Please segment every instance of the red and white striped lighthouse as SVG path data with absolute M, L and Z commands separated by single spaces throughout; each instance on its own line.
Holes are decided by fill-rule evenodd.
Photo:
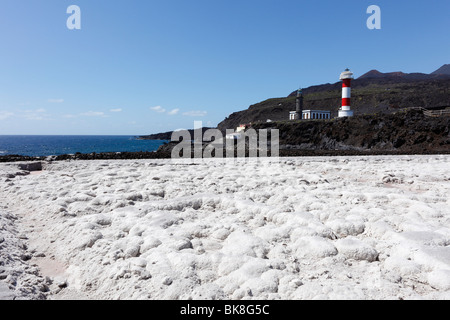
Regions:
M 353 116 L 353 112 L 351 109 L 351 81 L 353 78 L 353 73 L 348 69 L 345 70 L 345 71 L 341 73 L 340 78 L 343 82 L 342 89 L 342 105 L 340 109 L 339 108 L 339 112 L 338 116 L 341 117 L 351 117 Z

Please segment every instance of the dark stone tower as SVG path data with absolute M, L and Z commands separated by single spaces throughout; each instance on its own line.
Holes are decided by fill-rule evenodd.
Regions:
M 303 113 L 303 98 L 302 89 L 298 89 L 297 93 L 296 102 L 296 111 L 298 119 L 302 119 Z

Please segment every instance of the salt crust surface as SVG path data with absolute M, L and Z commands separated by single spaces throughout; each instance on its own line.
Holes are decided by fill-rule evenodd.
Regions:
M 19 254 L 9 256 L 7 268 L 0 266 L 0 284 L 5 296 L 12 295 L 34 298 L 48 286 L 48 299 L 330 299 L 450 299 L 450 156 L 423 156 L 320 157 L 308 158 L 252 159 L 234 161 L 214 159 L 193 162 L 189 160 L 95 161 L 56 162 L 47 165 L 41 174 L 17 175 L 17 164 L 0 164 L 0 237 L 15 247 L 20 234 L 31 257 L 26 268 Z M 20 281 L 21 269 L 32 270 L 32 283 Z M 36 285 L 36 290 L 23 290 Z

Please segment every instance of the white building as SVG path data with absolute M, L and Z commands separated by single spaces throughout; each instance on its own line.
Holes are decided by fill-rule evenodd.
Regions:
M 290 111 L 289 118 L 289 120 L 298 120 L 299 116 L 298 118 L 298 113 L 295 111 Z
M 244 124 L 242 124 L 238 127 L 237 127 L 235 132 L 237 133 L 242 132 L 244 132 L 246 128 L 246 125 Z
M 245 124 L 240 124 L 236 129 L 234 133 L 227 134 L 225 138 L 229 140 L 237 140 L 241 139 L 244 135 L 245 131 L 247 125 Z
M 330 119 L 331 117 L 331 113 L 330 111 L 320 110 L 304 110 L 303 113 L 302 119 Z
M 331 119 L 331 113 L 330 111 L 320 110 L 303 110 L 302 113 L 302 120 L 324 119 Z M 298 113 L 295 111 L 291 111 L 289 116 L 289 120 L 298 120 Z
M 234 132 L 236 133 L 227 134 L 225 137 L 226 140 L 240 140 L 243 136 L 243 134 L 242 133 L 238 133 Z

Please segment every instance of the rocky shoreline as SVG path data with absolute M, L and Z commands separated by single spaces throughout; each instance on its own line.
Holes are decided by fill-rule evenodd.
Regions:
M 127 160 L 150 159 L 171 159 L 171 152 L 169 151 L 175 144 L 169 143 L 164 146 L 166 150 L 153 152 L 121 152 L 99 153 L 89 153 L 67 154 L 57 156 L 43 157 L 33 157 L 17 155 L 10 155 L 0 156 L 0 162 L 48 162 L 74 160 Z M 370 156 L 393 155 L 422 155 L 445 154 L 450 154 L 450 150 L 409 150 L 411 151 L 399 150 L 308 150 L 286 149 L 280 149 L 280 157 L 311 157 L 334 156 Z M 192 158 L 195 156 L 192 153 Z
M 150 159 L 171 159 L 171 153 L 167 151 L 155 152 L 132 152 L 84 154 L 71 154 L 47 157 L 33 157 L 17 155 L 10 155 L 0 156 L 0 163 L 13 162 L 50 162 L 57 161 L 80 160 L 127 160 Z M 411 151 L 387 150 L 307 150 L 285 149 L 280 149 L 280 157 L 307 157 L 330 156 L 369 156 L 392 155 L 425 155 L 450 154 L 450 150 L 433 150 Z M 171 148 L 170 143 L 164 147 Z M 28 170 L 31 171 L 40 171 L 38 170 Z M 249 156 L 247 152 L 245 156 Z M 192 153 L 192 159 L 194 156 Z

